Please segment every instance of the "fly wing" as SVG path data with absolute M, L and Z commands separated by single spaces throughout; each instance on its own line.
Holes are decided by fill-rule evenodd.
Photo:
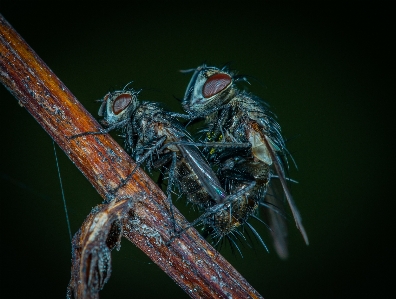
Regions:
M 282 196 L 277 192 L 280 186 L 275 186 L 279 184 L 279 181 L 271 180 L 265 199 L 265 205 L 270 204 L 265 210 L 265 214 L 267 218 L 267 222 L 271 229 L 271 234 L 273 239 L 274 247 L 278 255 L 282 259 L 286 259 L 288 256 L 287 231 L 287 226 L 285 217 L 282 212 L 283 203 Z
M 183 156 L 188 162 L 191 167 L 205 189 L 214 200 L 218 203 L 223 202 L 227 195 L 225 191 L 221 186 L 220 182 L 214 172 L 208 164 L 198 149 L 194 146 L 182 144 L 178 146 Z
M 302 220 L 299 212 L 295 203 L 287 186 L 286 179 L 283 170 L 282 166 L 280 164 L 279 159 L 273 149 L 270 145 L 268 138 L 264 136 L 264 138 L 263 139 L 268 149 L 268 151 L 271 157 L 275 170 L 278 176 L 283 189 L 285 195 L 291 210 L 297 227 L 300 231 L 303 237 L 306 244 L 308 245 L 309 243 L 308 237 L 304 228 L 302 224 Z

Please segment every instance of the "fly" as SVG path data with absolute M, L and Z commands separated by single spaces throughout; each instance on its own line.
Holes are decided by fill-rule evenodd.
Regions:
M 308 237 L 302 224 L 300 214 L 288 188 L 283 164 L 288 162 L 285 156 L 289 155 L 282 136 L 280 126 L 266 104 L 256 96 L 238 89 L 235 83 L 239 81 L 246 81 L 245 77 L 239 76 L 225 68 L 221 69 L 202 65 L 195 70 L 186 91 L 182 104 L 190 119 L 204 118 L 206 123 L 204 142 L 222 142 L 239 144 L 249 143 L 251 148 L 242 152 L 228 147 L 223 148 L 219 147 L 206 151 L 210 162 L 218 166 L 218 175 L 226 192 L 232 193 L 246 185 L 246 182 L 255 181 L 256 185 L 250 192 L 245 194 L 245 200 L 238 202 L 228 214 L 235 218 L 238 225 L 247 224 L 258 238 L 257 233 L 247 221 L 250 216 L 255 217 L 258 205 L 263 205 L 280 214 L 279 210 L 267 198 L 272 194 L 267 194 L 268 188 L 274 189 L 271 178 L 278 178 L 282 189 L 293 215 L 297 227 L 308 245 Z M 222 236 L 226 235 L 234 229 L 229 227 L 233 221 L 229 221 L 227 226 L 214 225 L 218 230 L 217 235 Z M 275 243 L 282 243 L 281 236 L 275 236 Z M 269 223 L 271 230 L 277 223 Z M 281 257 L 282 253 L 278 251 Z

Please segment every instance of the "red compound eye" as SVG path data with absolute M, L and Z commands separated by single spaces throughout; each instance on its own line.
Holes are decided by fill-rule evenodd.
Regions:
M 208 78 L 203 87 L 202 93 L 205 98 L 209 98 L 223 90 L 231 83 L 231 78 L 228 74 L 219 73 L 213 75 Z
M 129 94 L 120 94 L 114 101 L 113 106 L 113 110 L 114 114 L 118 115 L 121 112 L 130 104 L 132 100 L 132 96 Z

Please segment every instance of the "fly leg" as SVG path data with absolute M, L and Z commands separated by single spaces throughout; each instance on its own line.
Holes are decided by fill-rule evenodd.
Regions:
M 159 175 L 156 184 L 157 182 L 157 184 L 160 188 L 162 191 L 162 186 L 164 178 L 164 175 L 162 171 L 161 171 Z
M 166 153 L 168 154 L 164 154 L 164 156 L 157 160 L 152 162 L 152 168 L 157 169 L 159 169 L 170 161 L 172 160 L 172 153 Z M 162 191 L 162 186 L 165 176 L 163 171 L 161 169 L 156 183 L 160 188 Z
M 177 112 L 172 112 L 169 114 L 173 117 L 181 118 L 190 120 L 191 118 L 192 120 L 192 116 L 187 114 L 175 113 Z
M 92 135 L 101 135 L 106 134 L 115 129 L 117 129 L 121 128 L 125 126 L 129 120 L 130 119 L 126 119 L 113 125 L 111 125 L 105 129 L 100 129 L 100 131 L 98 132 L 87 132 L 81 133 L 74 135 L 68 137 L 68 139 L 75 139 L 83 136 Z
M 174 145 L 188 145 L 200 147 L 220 147 L 235 148 L 233 147 L 242 148 L 249 148 L 251 147 L 251 143 L 243 143 L 223 142 L 207 142 L 201 143 L 191 142 L 181 141 L 179 142 L 174 142 L 166 144 L 165 146 Z
M 231 208 L 231 202 L 240 197 L 251 190 L 256 185 L 256 181 L 251 181 L 249 185 L 236 192 L 235 194 L 227 196 L 222 203 L 219 203 L 207 209 L 206 210 L 204 214 L 203 214 L 191 223 L 176 234 L 175 237 L 171 238 L 169 242 L 167 243 L 170 243 L 176 238 L 180 237 L 180 235 L 191 227 L 195 226 L 199 224 L 209 217 L 225 209 L 226 208 Z
M 118 186 L 118 187 L 114 189 L 111 193 L 114 194 L 116 194 L 120 188 L 124 186 L 126 184 L 136 171 L 141 165 L 141 164 L 145 162 L 150 155 L 157 149 L 161 146 L 166 139 L 166 136 L 163 136 L 157 140 L 155 144 L 137 161 L 136 162 L 135 166 L 131 173 L 124 179 L 121 182 Z

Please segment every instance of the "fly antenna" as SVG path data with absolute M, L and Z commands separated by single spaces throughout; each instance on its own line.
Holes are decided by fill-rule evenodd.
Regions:
M 177 100 L 178 102 L 182 102 L 182 100 L 174 95 L 173 94 L 173 98 Z
M 190 68 L 192 69 L 180 70 L 178 71 L 182 73 L 188 73 L 193 72 L 197 69 L 195 68 Z
M 129 85 L 134 82 L 132 81 L 131 81 L 125 85 L 123 89 L 124 92 L 128 85 Z

